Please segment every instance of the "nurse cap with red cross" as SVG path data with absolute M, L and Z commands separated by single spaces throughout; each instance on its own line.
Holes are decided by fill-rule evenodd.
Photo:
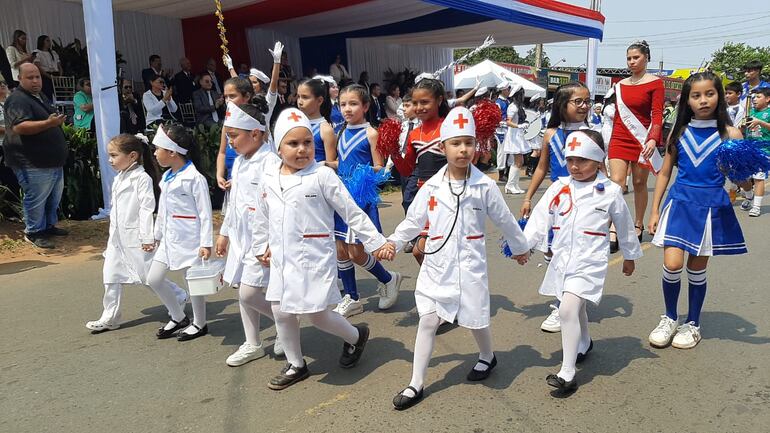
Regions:
M 570 157 L 579 157 L 599 162 L 603 162 L 605 158 L 605 152 L 595 141 L 584 132 L 580 131 L 575 131 L 568 135 L 566 139 L 565 150 L 565 158 Z
M 306 115 L 296 108 L 287 108 L 280 112 L 276 121 L 273 134 L 276 147 L 280 146 L 281 142 L 289 131 L 295 128 L 300 127 L 305 128 L 312 133 L 312 128 L 309 120 Z
M 471 111 L 464 107 L 456 107 L 451 110 L 441 124 L 440 134 L 440 138 L 442 142 L 455 137 L 475 137 L 476 133 L 475 122 Z

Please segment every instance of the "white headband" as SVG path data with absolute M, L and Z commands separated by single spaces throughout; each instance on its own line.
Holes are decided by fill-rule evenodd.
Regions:
M 464 107 L 456 107 L 451 110 L 443 121 L 440 128 L 440 139 L 442 142 L 451 138 L 467 136 L 474 137 L 476 136 L 475 120 L 470 110 Z
M 330 86 L 337 86 L 336 82 L 332 76 L 324 75 L 316 75 L 311 78 L 314 80 L 319 80 L 325 82 Z
M 306 115 L 296 108 L 287 108 L 279 113 L 274 128 L 273 134 L 275 146 L 279 146 L 288 132 L 293 129 L 299 127 L 303 127 L 307 129 L 312 133 L 312 128 L 309 120 Z
M 575 131 L 567 136 L 565 142 L 565 157 L 580 157 L 599 162 L 603 162 L 605 158 L 605 153 L 597 143 L 591 139 L 588 135 L 581 131 Z
M 414 82 L 416 84 L 420 82 L 421 80 L 426 79 L 435 79 L 435 77 L 433 74 L 424 72 L 415 77 Z
M 188 150 L 181 147 L 169 137 L 165 132 L 162 126 L 159 126 L 152 143 L 154 146 L 178 153 L 178 154 L 185 155 L 188 153 Z
M 255 68 L 251 68 L 250 71 L 249 75 L 255 77 L 260 81 L 264 83 L 269 83 L 270 80 L 268 76 L 263 72 Z
M 251 131 L 256 130 L 265 131 L 265 126 L 256 119 L 249 115 L 232 102 L 228 102 L 227 106 L 227 110 L 225 115 L 224 126 Z

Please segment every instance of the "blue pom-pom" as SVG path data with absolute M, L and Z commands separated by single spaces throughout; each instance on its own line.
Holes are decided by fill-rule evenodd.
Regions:
M 767 153 L 770 152 L 770 143 L 752 139 L 742 139 L 740 140 L 729 140 L 725 141 L 719 146 L 716 156 L 718 166 L 728 179 L 735 183 L 744 181 L 750 178 L 757 173 L 770 171 L 770 160 Z
M 527 217 L 524 217 L 518 220 L 519 227 L 523 230 L 525 229 L 528 219 Z
M 344 184 L 358 206 L 362 209 L 370 205 L 376 206 L 381 200 L 379 195 L 381 186 L 391 178 L 390 171 L 383 169 L 379 171 L 375 171 L 372 166 L 364 164 L 359 164 L 354 167 L 344 172 L 340 170 L 339 174 Z
M 500 243 L 501 252 L 505 257 L 509 258 L 513 256 L 512 252 L 506 240 L 505 240 L 501 236 Z M 525 216 L 517 221 L 520 228 L 524 230 L 528 220 Z

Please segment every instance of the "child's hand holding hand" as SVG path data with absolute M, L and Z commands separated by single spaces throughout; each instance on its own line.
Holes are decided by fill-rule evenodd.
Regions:
M 520 265 L 525 265 L 528 261 L 530 254 L 529 250 L 523 254 L 512 256 L 512 259 L 518 261 L 516 262 Z
M 635 269 L 635 262 L 632 260 L 624 260 L 623 263 L 622 267 L 622 271 L 625 276 L 631 276 L 633 273 Z
M 151 243 L 149 244 L 142 244 L 142 247 L 143 251 L 147 252 L 151 252 L 154 251 L 156 245 L 155 243 Z
M 229 238 L 225 236 L 219 235 L 216 242 L 215 248 L 216 256 L 219 257 L 224 257 L 226 254 L 229 242 Z
M 206 260 L 210 257 L 211 253 L 211 247 L 204 247 L 199 249 L 199 257 L 201 257 L 205 260 Z
M 271 254 L 270 248 L 268 248 L 264 254 L 256 257 L 259 262 L 265 267 L 269 267 L 270 266 L 270 262 Z
M 373 256 L 379 260 L 384 260 L 391 261 L 394 259 L 396 251 L 395 250 L 395 246 L 393 242 L 388 241 L 381 247 L 373 252 Z

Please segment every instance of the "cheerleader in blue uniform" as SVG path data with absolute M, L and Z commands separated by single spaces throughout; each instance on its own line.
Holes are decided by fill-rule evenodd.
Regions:
M 329 81 L 334 82 L 330 77 L 316 76 L 316 77 L 302 81 L 297 88 L 297 106 L 310 120 L 315 146 L 315 160 L 336 169 L 336 138 L 334 130 L 329 121 L 331 115 L 332 103 L 329 92 Z
M 743 235 L 724 187 L 725 178 L 717 165 L 717 150 L 725 139 L 742 139 L 740 131 L 730 125 L 722 83 L 719 77 L 710 72 L 692 74 L 684 83 L 676 116 L 676 123 L 670 136 L 663 166 L 657 178 L 649 227 L 650 233 L 654 233 L 653 244 L 664 248 L 664 261 L 662 282 L 665 310 L 658 325 L 648 337 L 652 347 L 662 348 L 670 345 L 682 349 L 694 348 L 701 341 L 700 326 L 700 314 L 706 294 L 706 268 L 710 256 L 747 253 Z M 677 306 L 685 254 L 687 252 L 688 296 L 688 316 L 681 326 L 678 322 Z M 675 165 L 678 172 L 661 211 L 660 205 Z
M 363 306 L 359 299 L 356 283 L 354 263 L 361 266 L 375 276 L 380 283 L 379 309 L 388 309 L 395 304 L 402 279 L 400 273 L 387 271 L 372 255 L 365 252 L 363 246 L 340 216 L 335 213 L 335 233 L 338 255 L 338 273 L 343 285 L 345 295 L 335 311 L 347 317 L 363 312 Z M 376 172 L 383 169 L 384 163 L 383 157 L 376 149 L 378 134 L 365 120 L 365 115 L 369 109 L 370 99 L 368 91 L 362 85 L 350 85 L 340 91 L 340 109 L 347 123 L 340 133 L 337 150 L 338 159 L 338 172 L 343 173 L 350 173 L 360 164 L 372 166 Z M 380 232 L 381 227 L 377 205 L 367 205 L 363 209 Z

